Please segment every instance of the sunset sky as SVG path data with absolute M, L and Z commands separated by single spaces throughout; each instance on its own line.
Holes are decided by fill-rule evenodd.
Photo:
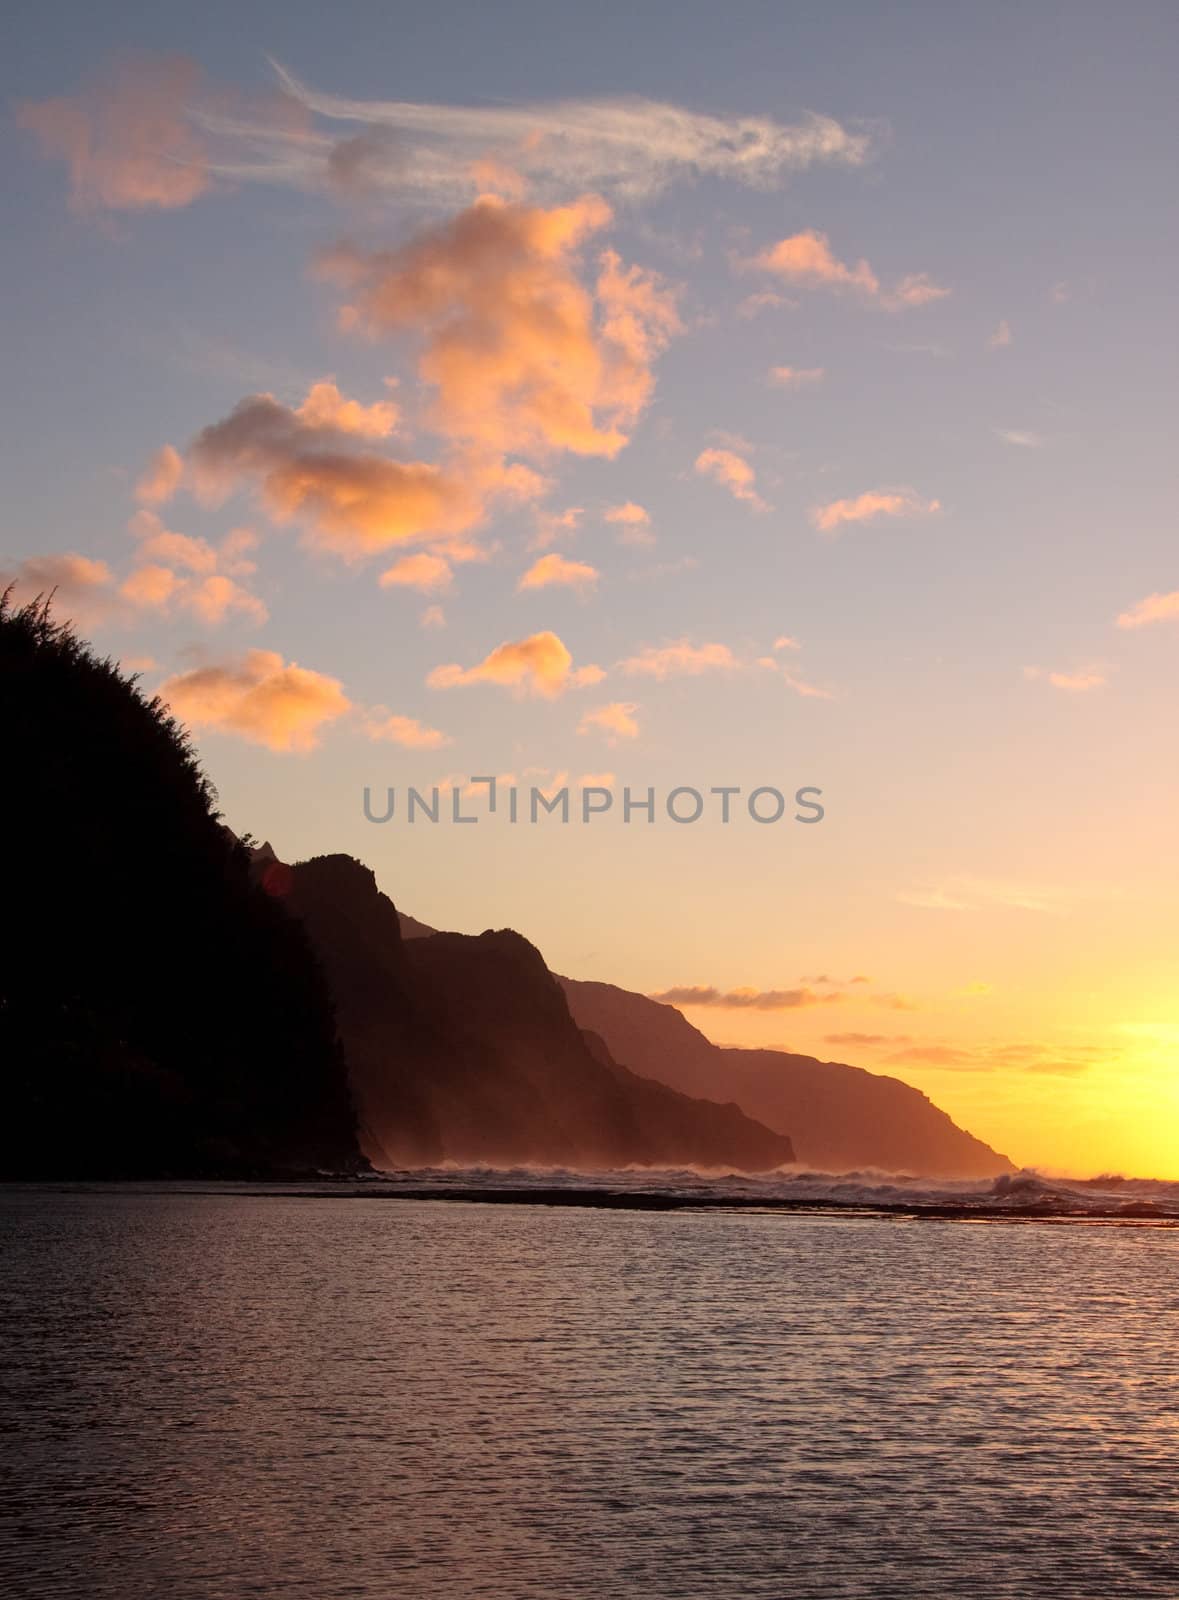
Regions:
M 689 1000 L 687 1016 L 720 1043 L 774 1044 L 899 1075 L 1020 1164 L 1179 1178 L 1179 823 L 1175 149 L 1179 14 L 1171 4 L 877 5 L 64 6 L 23 7 L 4 54 L 4 521 L 0 567 L 24 597 L 43 590 L 191 726 L 231 827 L 269 839 L 284 858 L 347 850 L 367 862 L 399 907 L 440 928 L 518 927 L 559 971 Z M 474 773 L 550 788 L 586 780 L 614 789 L 615 809 L 588 825 L 366 822 L 361 790 L 463 784 Z M 619 821 L 622 788 L 821 788 L 822 823 L 668 822 Z

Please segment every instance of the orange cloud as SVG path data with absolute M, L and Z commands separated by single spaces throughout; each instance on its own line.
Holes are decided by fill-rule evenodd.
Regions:
M 446 627 L 446 620 L 443 608 L 438 605 L 431 605 L 424 609 L 419 620 L 422 629 L 439 629 Z
M 851 291 L 889 311 L 898 311 L 919 306 L 947 296 L 951 291 L 938 285 L 925 272 L 903 276 L 891 291 L 884 291 L 877 275 L 864 258 L 850 266 L 833 254 L 827 234 L 806 230 L 776 242 L 748 260 L 736 263 L 741 270 L 756 270 L 770 273 L 799 286 L 824 288 L 839 292 Z
M 256 536 L 245 527 L 233 531 L 215 548 L 204 540 L 166 529 L 156 513 L 144 508 L 133 517 L 129 528 L 140 540 L 135 558 L 140 563 L 119 588 L 121 596 L 137 608 L 166 611 L 174 604 L 211 626 L 218 626 L 233 613 L 259 624 L 268 619 L 266 604 L 236 580 L 255 572 L 255 565 L 245 554 L 256 544 Z M 177 568 L 189 575 L 182 577 Z
M 1105 685 L 1108 680 L 1107 670 L 1099 666 L 1090 666 L 1069 672 L 1053 671 L 1043 671 L 1037 667 L 1028 667 L 1024 669 L 1024 676 L 1030 680 L 1043 678 L 1055 688 L 1072 692 L 1084 692 Z
M 198 488 L 208 496 L 227 493 L 245 483 L 255 484 L 272 519 L 281 524 L 300 518 L 314 542 L 350 557 L 427 537 L 438 538 L 468 531 L 482 520 L 490 498 L 528 499 L 540 492 L 544 484 L 525 467 L 490 460 L 457 462 L 448 468 L 392 459 L 337 424 L 314 424 L 267 393 L 243 399 L 225 419 L 202 430 L 187 453 Z
M 567 560 L 555 552 L 538 559 L 519 580 L 516 588 L 521 591 L 532 590 L 558 585 L 574 587 L 583 590 L 596 586 L 599 576 L 598 570 L 587 563 Z
M 843 524 L 867 521 L 879 516 L 913 516 L 934 514 L 942 508 L 936 499 L 925 502 L 911 490 L 878 490 L 865 492 L 857 497 L 841 499 L 812 510 L 812 520 L 817 528 L 824 532 L 833 532 Z
M 135 486 L 135 498 L 144 505 L 153 506 L 161 505 L 173 496 L 183 477 L 184 463 L 178 451 L 169 444 L 164 444 L 153 456 L 146 471 Z
M 531 549 L 546 549 L 564 535 L 574 535 L 578 529 L 584 512 L 583 507 L 570 507 L 559 513 L 538 511 L 536 515 L 537 531 L 531 543 Z
M 18 124 L 36 135 L 46 154 L 64 159 L 70 171 L 72 209 L 84 213 L 105 209 L 181 208 L 206 191 L 210 184 L 207 142 L 186 117 L 185 109 L 200 82 L 200 69 L 194 62 L 176 56 L 126 62 L 93 87 L 76 96 L 17 104 L 15 114 Z
M 316 747 L 320 730 L 352 709 L 339 680 L 286 662 L 276 652 L 252 649 L 239 661 L 199 668 L 167 679 L 158 692 L 180 718 L 197 726 L 226 732 L 277 751 L 308 752 Z
M 582 718 L 577 731 L 581 735 L 595 730 L 604 733 L 612 746 L 620 739 L 631 739 L 638 736 L 639 726 L 634 714 L 639 708 L 634 702 L 613 702 L 587 712 Z
M 762 991 L 749 987 L 742 987 L 724 992 L 712 986 L 683 986 L 650 995 L 650 999 L 673 1006 L 706 1007 L 776 1011 L 802 1008 L 842 1002 L 845 997 L 839 993 L 819 994 L 808 988 Z
M 364 725 L 365 736 L 374 741 L 388 741 L 409 749 L 437 749 L 452 743 L 452 738 L 438 730 L 427 727 L 417 720 L 409 717 L 386 713 L 383 708 L 374 708 Z
M 13 569 L 0 570 L 0 591 L 11 585 L 15 586 L 16 597 L 22 604 L 39 596 L 46 598 L 53 594 L 56 613 L 73 620 L 83 627 L 100 625 L 111 614 L 113 574 L 105 562 L 71 552 L 28 558 Z
M 822 380 L 825 374 L 825 369 L 820 367 L 804 369 L 784 365 L 771 367 L 767 375 L 767 382 L 776 387 L 800 387 Z
M 439 556 L 426 553 L 417 553 L 402 558 L 380 575 L 378 582 L 381 587 L 409 587 L 424 593 L 436 592 L 448 589 L 453 582 L 453 573 L 449 562 Z
M 436 394 L 432 425 L 451 438 L 495 452 L 540 453 L 559 449 L 587 456 L 616 456 L 648 401 L 653 384 L 650 363 L 680 326 L 671 294 L 656 277 L 623 265 L 612 252 L 604 253 L 593 292 L 578 277 L 579 252 L 587 237 L 611 221 L 610 206 L 593 194 L 547 211 L 485 195 L 450 221 L 425 232 L 400 249 L 368 254 L 345 244 L 323 259 L 324 270 L 345 284 L 353 299 L 353 319 L 376 331 L 411 328 L 425 339 L 417 369 Z
M 655 541 L 655 536 L 650 527 L 651 519 L 649 512 L 633 500 L 605 508 L 603 521 L 619 528 L 618 543 L 629 545 L 652 545 Z
M 517 692 L 551 699 L 563 694 L 567 689 L 598 681 L 604 676 L 600 668 L 590 666 L 574 671 L 570 652 L 558 636 L 547 630 L 518 641 L 503 642 L 480 662 L 466 669 L 454 663 L 436 667 L 426 681 L 432 688 L 449 688 L 487 682 L 508 687 Z
M 295 414 L 309 426 L 328 428 L 366 438 L 384 438 L 392 433 L 398 421 L 398 407 L 390 401 L 380 401 L 367 406 L 343 396 L 332 381 L 320 381 L 313 385 Z
M 697 473 L 712 479 L 730 492 L 735 498 L 751 505 L 756 511 L 767 511 L 769 507 L 755 489 L 755 471 L 746 459 L 733 450 L 718 448 L 709 448 L 700 453 L 693 466 Z
M 1161 621 L 1179 619 L 1179 590 L 1167 593 L 1155 592 L 1118 616 L 1117 625 L 1124 629 L 1134 629 Z
M 697 675 L 709 670 L 734 670 L 738 664 L 729 647 L 718 642 L 694 646 L 684 639 L 659 647 L 646 647 L 636 655 L 619 662 L 619 670 L 629 675 L 647 675 L 662 681 L 672 676 Z

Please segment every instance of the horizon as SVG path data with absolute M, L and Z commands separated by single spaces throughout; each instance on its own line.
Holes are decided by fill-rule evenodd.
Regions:
M 349 30 L 266 3 L 219 33 L 202 17 L 65 7 L 20 17 L 0 78 L 10 137 L 4 164 L 13 239 L 4 316 L 14 397 L 2 449 L 10 502 L 0 569 L 22 598 L 56 587 L 57 608 L 189 725 L 230 827 L 271 841 L 284 861 L 341 850 L 366 863 L 398 909 L 441 929 L 517 928 L 557 971 L 665 999 L 711 1040 L 846 1061 L 911 1085 L 1018 1166 L 1056 1175 L 1179 1178 L 1179 935 L 1175 924 L 1179 579 L 1170 450 L 1177 221 L 1168 207 L 1175 15 L 1143 6 L 1131 31 L 1098 5 L 964 17 L 920 4 L 893 18 L 861 5 L 824 18 L 761 13 L 748 33 L 695 4 L 676 12 L 692 49 L 669 49 L 662 19 L 598 13 L 546 29 L 539 6 L 512 13 L 513 50 L 494 49 L 505 21 L 466 5 L 418 19 L 408 38 L 391 14 Z M 438 789 L 479 810 L 478 773 L 545 793 L 586 785 L 614 796 L 608 816 L 495 828 L 367 822 L 362 791 Z M 822 820 L 620 823 L 622 793 L 725 786 L 820 791 Z

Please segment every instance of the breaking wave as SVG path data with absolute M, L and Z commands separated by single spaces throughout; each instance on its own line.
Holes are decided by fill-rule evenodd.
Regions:
M 686 1169 L 633 1168 L 594 1172 L 538 1167 L 500 1168 L 448 1166 L 381 1175 L 372 1187 L 386 1192 L 472 1199 L 496 1198 L 569 1203 L 582 1196 L 587 1204 L 698 1205 L 920 1213 L 974 1217 L 1032 1216 L 1138 1220 L 1179 1218 L 1179 1182 L 1106 1175 L 1085 1179 L 1048 1177 L 1031 1169 L 992 1178 L 947 1179 L 865 1170 L 835 1174 L 795 1167 L 760 1175 Z

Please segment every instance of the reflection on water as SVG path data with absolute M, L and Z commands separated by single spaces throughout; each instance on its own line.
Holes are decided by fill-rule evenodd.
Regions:
M 245 1596 L 527 1600 L 572 1597 L 945 1600 L 960 1596 L 1173 1598 L 1179 1591 L 1179 1232 L 1104 1226 L 988 1228 L 891 1218 L 590 1210 L 250 1195 L 1 1193 L 0 1338 L 2 1342 L 0 1590 L 21 1600 L 244 1600 Z

